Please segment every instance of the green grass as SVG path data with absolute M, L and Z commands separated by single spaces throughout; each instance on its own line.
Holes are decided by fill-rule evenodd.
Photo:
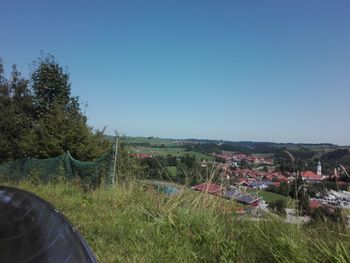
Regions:
M 182 153 L 183 155 L 187 154 L 189 155 L 193 155 L 195 156 L 197 160 L 202 160 L 200 159 L 206 160 L 210 160 L 214 159 L 212 157 L 205 154 L 194 151 L 186 151 Z
M 58 184 L 36 185 L 21 182 L 20 187 L 35 193 L 49 201 L 68 217 L 71 222 L 79 229 L 93 250 L 99 262 L 253 262 L 350 262 L 349 230 L 336 225 L 330 226 L 326 225 L 304 226 L 288 225 L 277 219 L 255 222 L 245 219 L 237 220 L 234 212 L 235 206 L 234 202 L 184 189 L 179 195 L 170 197 L 160 194 L 150 188 L 143 188 L 139 184 L 133 183 L 111 189 L 101 189 L 91 192 L 85 192 L 68 183 L 63 182 Z
M 177 168 L 176 166 L 167 166 L 166 169 L 168 173 L 169 171 L 169 175 L 170 177 L 174 177 L 176 176 Z
M 161 138 L 134 137 L 126 137 L 125 140 L 132 148 L 136 153 L 151 154 L 161 156 L 166 156 L 169 154 L 180 157 L 186 155 L 186 154 L 193 155 L 199 160 L 203 159 L 206 160 L 212 160 L 212 157 L 208 155 L 194 151 L 187 151 L 182 145 L 176 144 L 174 140 Z M 146 146 L 144 145 L 136 145 L 138 144 L 142 144 L 145 143 L 150 144 Z
M 257 193 L 259 197 L 261 197 L 267 202 L 275 201 L 279 199 L 281 199 L 285 200 L 288 208 L 295 208 L 295 202 L 292 198 L 282 195 L 275 193 L 265 191 L 250 189 L 248 189 L 247 192 L 256 194 Z

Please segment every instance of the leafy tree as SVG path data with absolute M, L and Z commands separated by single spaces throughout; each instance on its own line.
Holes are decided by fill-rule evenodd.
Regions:
M 35 97 L 35 106 L 39 114 L 43 114 L 49 111 L 54 104 L 58 104 L 62 106 L 67 109 L 78 100 L 71 96 L 71 86 L 69 80 L 69 74 L 63 71 L 63 69 L 58 63 L 52 55 L 47 55 L 45 56 L 42 54 L 38 61 L 34 63 L 35 67 L 31 74 L 32 87 Z
M 25 143 L 23 137 L 32 126 L 32 97 L 28 85 L 28 81 L 22 78 L 15 65 L 13 65 L 10 80 L 6 80 L 2 63 L 0 62 L 0 129 L 1 133 L 0 144 L 0 160 L 14 159 L 25 154 L 21 146 Z
M 36 114 L 35 124 L 33 130 L 28 135 L 32 143 L 27 150 L 33 149 L 31 155 L 41 158 L 45 158 L 55 156 L 63 153 L 69 151 L 72 155 L 81 160 L 89 160 L 94 159 L 100 155 L 105 151 L 109 144 L 103 137 L 103 132 L 98 132 L 94 134 L 92 129 L 87 124 L 87 118 L 81 111 L 78 97 L 71 96 L 71 86 L 69 80 L 69 75 L 58 63 L 53 56 L 48 55 L 45 57 L 41 57 L 36 64 L 37 66 L 31 74 L 32 87 L 34 94 L 34 107 Z
M 12 130 L 9 125 L 12 123 L 13 118 L 13 114 L 11 110 L 11 100 L 9 86 L 4 74 L 4 67 L 0 59 L 0 134 L 1 132 L 0 141 L 0 159 L 4 160 L 9 158 L 9 151 L 11 146 L 8 140 L 9 130 Z
M 176 166 L 177 164 L 177 160 L 176 156 L 174 156 L 170 154 L 168 154 L 167 157 L 167 165 L 170 166 Z
M 281 195 L 288 196 L 289 194 L 289 187 L 287 182 L 281 182 L 279 188 L 279 192 Z
M 167 159 L 161 156 L 156 156 L 152 158 L 145 158 L 140 160 L 140 163 L 143 168 L 143 171 L 142 176 L 149 179 L 168 179 L 167 176 L 165 168 L 166 168 L 167 163 Z
M 16 159 L 28 156 L 40 158 L 54 157 L 68 151 L 76 158 L 82 160 L 92 160 L 101 155 L 109 147 L 110 143 L 104 138 L 103 131 L 98 131 L 94 132 L 87 124 L 87 118 L 81 111 L 78 97 L 71 96 L 71 92 L 69 78 L 69 74 L 63 70 L 53 56 L 47 55 L 40 58 L 36 63 L 31 75 L 31 81 L 22 78 L 15 65 L 12 68 L 11 78 L 7 80 L 4 74 L 4 67 L 0 60 L 0 130 L 1 134 L 0 143 L 0 160 L 5 161 L 9 159 Z
M 290 195 L 289 194 L 289 188 L 288 183 L 284 182 L 281 182 L 279 187 L 277 187 L 273 185 L 269 186 L 266 190 L 267 191 L 280 194 L 286 196 Z
M 186 155 L 181 157 L 177 167 L 176 179 L 178 183 L 193 185 L 197 184 L 198 183 L 203 182 L 204 178 L 203 174 L 205 174 L 205 170 L 202 169 L 196 159 L 194 155 L 191 156 L 187 154 Z
M 194 155 L 191 156 L 187 154 L 186 155 L 181 157 L 180 160 L 180 162 L 186 165 L 186 167 L 190 169 L 195 168 L 196 164 L 196 159 Z

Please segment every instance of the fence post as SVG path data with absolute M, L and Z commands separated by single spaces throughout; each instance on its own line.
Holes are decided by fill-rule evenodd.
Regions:
M 117 161 L 118 145 L 118 132 L 116 132 L 115 146 L 114 163 L 114 167 L 113 176 L 112 185 L 115 185 L 117 180 Z

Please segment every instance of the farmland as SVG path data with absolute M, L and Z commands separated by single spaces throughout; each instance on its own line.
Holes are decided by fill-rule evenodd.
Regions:
M 176 141 L 172 139 L 168 139 L 149 137 L 150 138 L 142 137 L 126 137 L 125 140 L 126 143 L 131 146 L 132 150 L 136 153 L 145 154 L 151 154 L 155 156 L 162 156 L 164 157 L 170 154 L 178 157 L 186 155 L 193 155 L 199 160 L 211 160 L 212 158 L 211 156 L 195 151 L 189 151 L 182 145 L 174 143 Z

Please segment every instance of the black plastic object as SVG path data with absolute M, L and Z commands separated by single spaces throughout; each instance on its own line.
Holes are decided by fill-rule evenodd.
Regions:
M 53 207 L 50 203 L 29 192 L 15 188 L 10 187 L 0 186 L 0 263 L 7 263 L 26 262 L 35 263 L 47 262 L 52 263 L 66 263 L 77 262 L 82 263 L 87 262 L 92 263 L 97 262 L 91 250 L 81 235 L 59 211 Z

